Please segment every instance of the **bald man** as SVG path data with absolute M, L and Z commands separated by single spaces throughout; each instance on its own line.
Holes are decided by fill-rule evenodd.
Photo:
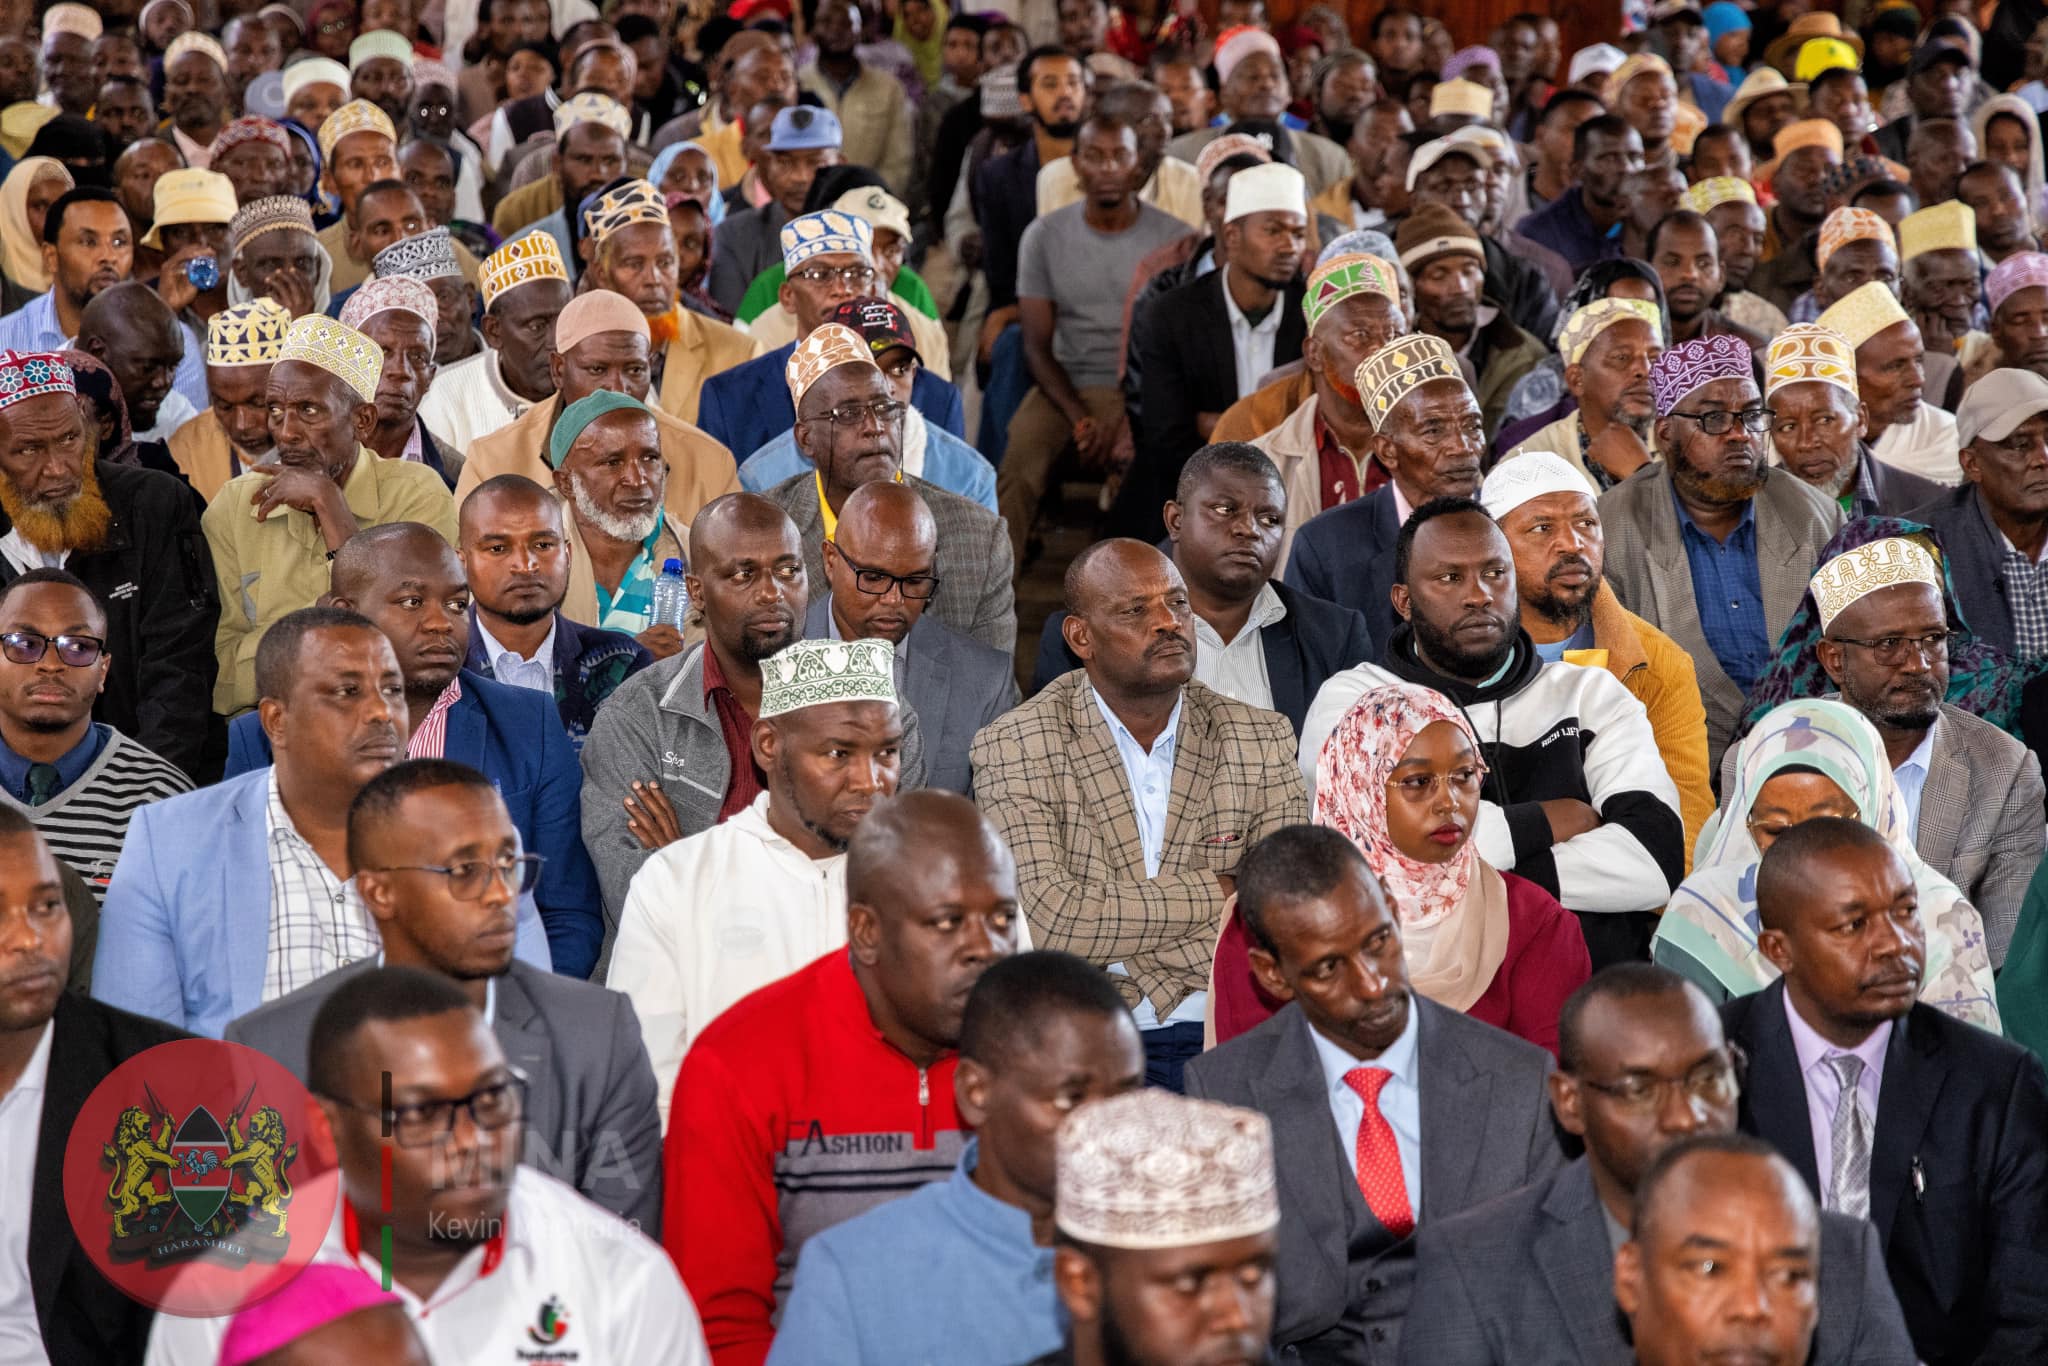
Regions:
M 598 882 L 580 839 L 580 775 L 574 751 L 550 697 L 530 689 L 509 686 L 463 667 L 469 648 L 470 592 L 458 553 L 432 528 L 416 523 L 389 523 L 359 532 L 340 548 L 333 562 L 329 605 L 360 613 L 385 634 L 398 658 L 411 725 L 405 758 L 449 759 L 480 770 L 499 787 L 525 849 L 546 858 L 533 894 L 546 929 L 556 972 L 587 978 L 596 965 L 602 936 Z M 253 713 L 230 723 L 228 777 L 271 763 L 269 737 Z
M 882 638 L 894 646 L 896 684 L 922 726 L 927 786 L 964 793 L 970 789 L 969 749 L 977 732 L 1018 703 L 1019 693 L 1011 657 L 947 625 L 927 611 L 935 591 L 936 525 L 924 500 L 902 484 L 878 482 L 855 489 L 842 508 L 835 537 L 822 544 L 828 593 L 811 602 L 804 629 L 808 637 L 840 639 Z
M 1268 832 L 1308 819 L 1309 806 L 1287 718 L 1217 694 L 1193 678 L 1196 646 L 1189 593 L 1172 561 L 1143 541 L 1119 539 L 1095 543 L 1073 561 L 1066 578 L 1065 643 L 1084 664 L 978 734 L 971 750 L 974 795 L 1018 856 L 1021 899 L 1039 946 L 1072 952 L 1120 974 L 1119 983 L 1146 1045 L 1149 1081 L 1179 1090 L 1182 1065 L 1201 1048 L 1207 979 L 1218 921 L 1239 859 Z
M 462 503 L 458 514 L 458 550 L 472 594 L 467 669 L 512 686 L 532 689 L 552 696 L 573 746 L 580 751 L 598 707 L 628 678 L 653 662 L 653 656 L 630 635 L 572 621 L 560 610 L 569 586 L 571 559 L 563 506 L 553 493 L 521 474 L 504 474 L 480 483 Z
M 746 808 L 766 787 L 752 756 L 751 731 L 761 698 L 761 662 L 799 638 L 810 596 L 796 527 L 777 505 L 758 495 L 738 492 L 706 504 L 689 532 L 687 584 L 693 615 L 701 620 L 705 639 L 637 674 L 617 690 L 597 717 L 584 746 L 583 840 L 597 866 L 609 922 L 614 925 L 630 881 L 649 851 L 709 828 Z
M 1018 949 L 1021 930 L 1017 868 L 1001 837 L 975 805 L 955 794 L 913 791 L 876 805 L 853 833 L 846 863 L 847 949 L 836 949 L 724 1011 L 690 1046 L 676 1084 L 664 1152 L 663 1238 L 695 1300 L 715 1361 L 758 1363 L 765 1357 L 805 1239 L 921 1185 L 948 1178 L 967 1140 L 955 1106 L 955 1071 L 967 998 L 985 969 Z M 794 1116 L 805 1125 L 803 1141 L 790 1141 Z

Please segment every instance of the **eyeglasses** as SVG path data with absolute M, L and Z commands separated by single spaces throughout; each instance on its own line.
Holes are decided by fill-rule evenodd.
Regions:
M 1624 1108 L 1647 1113 L 1660 1108 L 1669 1089 L 1678 1086 L 1690 1099 L 1710 1105 L 1726 1105 L 1734 1099 L 1739 1088 L 1738 1069 L 1742 1056 L 1731 1044 L 1725 1052 L 1702 1062 L 1682 1077 L 1675 1078 L 1633 1073 L 1611 1083 L 1580 1077 L 1582 1084 L 1619 1102 Z
M 1924 658 L 1931 663 L 1946 659 L 1950 651 L 1960 638 L 1960 633 L 1943 630 L 1916 636 L 1891 635 L 1869 639 L 1828 636 L 1822 637 L 1841 645 L 1853 646 L 1870 651 L 1879 664 L 1894 667 L 1905 662 L 1910 654 Z
M 545 859 L 539 854 L 525 854 L 492 861 L 471 861 L 449 866 L 423 865 L 398 865 L 360 870 L 378 872 L 419 871 L 443 875 L 448 879 L 450 895 L 459 900 L 474 901 L 482 898 L 493 880 L 501 877 L 515 894 L 523 894 L 532 890 Z
M 1739 422 L 1749 433 L 1761 433 L 1769 429 L 1776 417 L 1776 412 L 1766 406 L 1739 411 L 1713 410 L 1702 413 L 1672 412 L 1668 416 L 1696 422 L 1704 434 L 1718 436 L 1726 434 Z
M 66 635 L 48 636 L 32 631 L 14 631 L 0 635 L 0 652 L 10 662 L 27 665 L 40 662 L 54 645 L 60 661 L 67 666 L 82 667 L 90 665 L 100 658 L 106 647 L 104 639 L 83 635 Z
M 836 281 L 859 290 L 864 290 L 872 284 L 875 278 L 875 272 L 872 267 L 864 265 L 841 267 L 812 266 L 793 272 L 791 278 L 802 280 L 813 285 L 825 285 Z
M 875 596 L 884 596 L 893 588 L 901 591 L 903 597 L 910 600 L 926 600 L 934 595 L 941 581 L 933 574 L 894 575 L 883 570 L 863 566 L 852 560 L 835 542 L 833 546 L 836 554 L 855 574 L 856 587 L 862 593 Z
M 897 401 L 885 399 L 867 403 L 845 403 L 827 411 L 822 416 L 834 426 L 847 427 L 862 427 L 870 423 L 885 429 L 893 426 L 902 420 L 907 405 Z
M 528 1077 L 514 1067 L 506 1078 L 459 1098 L 415 1102 L 386 1108 L 361 1105 L 342 1097 L 330 1095 L 325 1098 L 348 1109 L 377 1117 L 385 1123 L 387 1135 L 403 1148 L 437 1147 L 453 1135 L 456 1113 L 466 1110 L 478 1131 L 497 1132 L 518 1121 L 524 1113 Z
M 1389 779 L 1387 783 L 1405 799 L 1420 802 L 1433 798 L 1438 791 L 1447 789 L 1462 796 L 1478 792 L 1486 772 L 1483 766 L 1472 765 L 1461 767 L 1449 773 L 1421 774 Z

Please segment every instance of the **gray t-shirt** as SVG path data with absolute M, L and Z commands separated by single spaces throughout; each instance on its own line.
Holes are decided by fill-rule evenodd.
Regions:
M 1134 225 L 1120 234 L 1096 232 L 1085 220 L 1086 203 L 1077 203 L 1035 220 L 1027 227 L 1019 247 L 1018 296 L 1052 300 L 1059 313 L 1052 344 L 1053 353 L 1076 388 L 1115 385 L 1120 360 L 1124 302 L 1139 262 L 1150 252 L 1189 233 L 1185 223 L 1143 201 Z

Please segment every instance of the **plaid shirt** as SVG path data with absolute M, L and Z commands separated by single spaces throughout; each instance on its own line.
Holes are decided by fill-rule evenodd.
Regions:
M 270 889 L 269 943 L 262 998 L 267 1003 L 335 969 L 381 952 L 381 943 L 352 880 L 337 877 L 320 856 L 297 831 L 281 799 L 274 769 L 268 782 L 267 813 Z
M 1999 566 L 2008 590 L 2006 596 L 2013 620 L 2015 653 L 2022 660 L 2036 659 L 2048 654 L 2048 564 L 2034 563 L 2007 542 Z
M 653 589 L 661 567 L 653 555 L 662 533 L 666 512 L 657 517 L 654 527 L 642 544 L 640 550 L 623 572 L 616 595 L 608 592 L 602 583 L 594 583 L 598 612 L 595 626 L 636 636 L 652 624 Z

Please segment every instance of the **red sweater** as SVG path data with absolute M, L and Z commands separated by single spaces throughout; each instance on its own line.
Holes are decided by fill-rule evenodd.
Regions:
M 1590 975 L 1590 960 L 1577 919 L 1540 886 L 1509 873 L 1502 873 L 1510 918 L 1509 937 L 1503 961 L 1487 989 L 1465 1014 L 1557 1053 L 1558 1019 L 1563 1003 Z M 1249 966 L 1249 938 L 1234 910 L 1220 940 L 1215 963 L 1214 1012 L 1217 1043 L 1223 1043 L 1268 1018 L 1282 1005 L 1259 989 Z
M 966 1140 L 954 1107 L 954 1055 L 923 1070 L 884 1040 L 872 1022 L 846 950 L 836 951 L 748 996 L 715 1019 L 689 1048 L 678 1075 L 664 1152 L 663 1240 L 697 1306 L 715 1366 L 761 1366 L 773 1341 L 772 1315 L 788 1292 L 802 1241 L 822 1230 L 951 1174 Z

